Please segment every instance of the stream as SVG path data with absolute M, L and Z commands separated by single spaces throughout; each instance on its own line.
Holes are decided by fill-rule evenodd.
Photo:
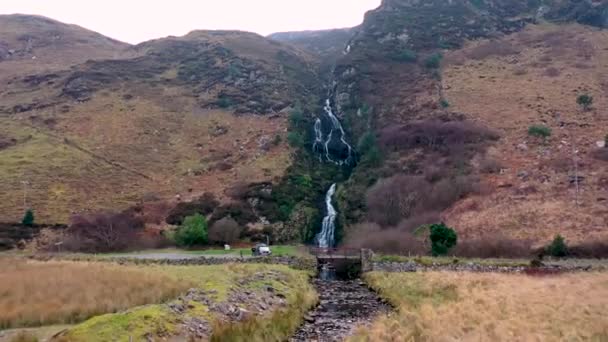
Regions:
M 292 337 L 290 342 L 307 341 L 342 341 L 357 330 L 357 328 L 371 323 L 373 319 L 379 315 L 388 313 L 391 307 L 380 299 L 377 294 L 370 290 L 361 279 L 352 279 L 346 280 L 337 278 L 332 270 L 325 268 L 320 271 L 319 276 L 314 282 L 320 301 L 318 306 L 306 315 L 304 323 Z
M 390 306 L 380 299 L 377 294 L 370 290 L 361 279 L 341 279 L 332 265 L 328 263 L 320 266 L 318 277 L 313 281 L 319 297 L 319 305 L 307 314 L 304 323 L 292 337 L 289 341 L 341 341 L 353 333 L 359 327 L 370 323 L 376 316 L 389 312 Z M 313 146 L 313 152 L 318 155 L 320 161 L 324 160 L 339 165 L 351 165 L 354 161 L 354 151 L 346 140 L 346 134 L 338 118 L 333 111 L 331 101 L 331 90 L 324 106 L 325 122 L 329 122 L 329 131 L 326 136 L 323 131 L 323 122 L 321 118 L 317 118 L 314 124 L 315 139 Z M 333 183 L 327 192 L 325 198 L 325 214 L 320 232 L 316 235 L 316 242 L 318 247 L 325 250 L 336 247 L 335 235 L 337 211 L 332 203 L 336 190 L 337 184 Z M 334 151 L 338 151 L 338 156 L 331 156 Z

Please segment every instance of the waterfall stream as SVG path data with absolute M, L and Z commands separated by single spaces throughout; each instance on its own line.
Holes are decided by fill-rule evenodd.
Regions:
M 315 120 L 314 127 L 315 139 L 313 145 L 313 152 L 318 155 L 321 162 L 324 158 L 328 161 L 337 165 L 350 165 L 354 162 L 353 150 L 351 146 L 346 140 L 346 134 L 340 121 L 333 111 L 331 101 L 332 91 L 330 91 L 329 96 L 325 101 L 324 112 L 328 119 L 331 126 L 328 134 L 324 137 L 323 128 L 323 122 L 320 117 Z M 332 203 L 333 197 L 336 191 L 336 184 L 333 184 L 327 192 L 325 198 L 326 215 L 323 219 L 321 232 L 315 237 L 319 248 L 330 248 L 335 246 L 335 224 L 337 212 Z M 333 144 L 339 144 L 341 153 L 337 156 L 332 156 L 332 148 Z
M 325 138 L 322 129 L 323 127 L 321 118 L 317 118 L 314 125 L 315 139 L 313 146 L 313 152 L 319 154 L 323 153 L 326 160 L 338 165 L 350 165 L 353 161 L 353 150 L 350 144 L 346 140 L 346 134 L 341 123 L 333 111 L 329 97 L 325 102 L 324 111 L 331 125 L 331 129 Z M 341 159 L 332 157 L 331 152 L 330 144 L 332 144 L 334 137 L 334 133 L 337 133 L 336 138 L 340 144 L 347 152 L 345 157 Z
M 325 198 L 325 201 L 327 213 L 322 222 L 322 228 L 321 232 L 317 236 L 317 240 L 319 248 L 328 248 L 333 247 L 335 240 L 335 221 L 337 213 L 332 203 L 333 197 L 335 193 L 336 189 L 336 184 L 333 184 L 328 191 Z

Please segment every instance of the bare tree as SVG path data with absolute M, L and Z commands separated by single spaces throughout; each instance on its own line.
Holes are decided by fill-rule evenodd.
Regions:
M 226 217 L 219 220 L 213 224 L 209 230 L 209 241 L 213 243 L 225 243 L 229 244 L 234 242 L 238 240 L 241 234 L 242 230 L 240 226 L 235 220 L 230 217 Z
M 73 241 L 78 241 L 78 246 L 74 248 L 89 251 L 102 252 L 123 250 L 129 247 L 129 245 L 138 240 L 138 236 L 144 227 L 143 221 L 139 218 L 135 217 L 132 212 L 114 213 L 100 213 L 88 216 L 76 215 L 72 217 L 70 226 L 68 232 Z

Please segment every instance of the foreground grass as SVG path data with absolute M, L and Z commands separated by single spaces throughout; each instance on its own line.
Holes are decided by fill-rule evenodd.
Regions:
M 150 273 L 134 267 L 123 267 L 111 264 L 93 263 L 80 263 L 64 261 L 40 262 L 16 258 L 0 258 L 0 317 L 0 329 L 19 327 L 78 322 L 95 315 L 116 311 L 143 304 L 161 302 L 176 296 L 190 287 L 193 282 L 182 282 L 165 274 Z
M 303 316 L 317 301 L 316 293 L 308 280 L 309 274 L 278 265 L 253 265 L 229 264 L 213 266 L 146 266 L 150 271 L 168 275 L 174 279 L 188 283 L 198 288 L 213 292 L 213 300 L 217 302 L 226 301 L 231 290 L 238 289 L 256 292 L 265 291 L 263 286 L 271 286 L 285 297 L 286 305 L 263 316 L 254 316 L 247 321 L 234 324 L 227 323 L 216 317 L 213 311 L 200 302 L 192 302 L 181 317 L 197 317 L 209 321 L 213 328 L 212 340 L 223 341 L 283 341 L 300 325 Z M 166 304 L 142 306 L 125 312 L 95 317 L 70 329 L 66 335 L 62 337 L 61 341 L 127 341 L 131 339 L 135 341 L 146 340 L 147 336 L 178 336 L 185 339 L 180 330 L 178 315 L 169 309 Z M 278 272 L 283 275 L 282 280 L 272 280 L 244 283 L 243 280 L 259 272 Z
M 608 322 L 605 311 L 608 306 L 608 273 L 588 273 L 566 274 L 557 276 L 533 277 L 516 274 L 495 274 L 443 272 L 393 273 L 372 272 L 365 276 L 366 281 L 384 297 L 397 307 L 398 313 L 378 319 L 371 327 L 359 331 L 351 340 L 356 341 L 471 341 L 608 341 Z

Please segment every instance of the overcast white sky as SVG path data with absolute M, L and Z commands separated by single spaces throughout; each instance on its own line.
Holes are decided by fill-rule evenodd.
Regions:
M 263 35 L 281 31 L 310 30 L 356 26 L 361 23 L 365 12 L 379 6 L 381 0 L 175 0 L 169 1 L 147 0 L 0 0 L 0 14 L 10 14 L 17 13 L 42 15 L 67 23 L 76 24 L 114 38 L 131 43 L 138 43 L 146 40 L 173 35 L 183 35 L 194 29 L 235 29 L 256 32 Z

